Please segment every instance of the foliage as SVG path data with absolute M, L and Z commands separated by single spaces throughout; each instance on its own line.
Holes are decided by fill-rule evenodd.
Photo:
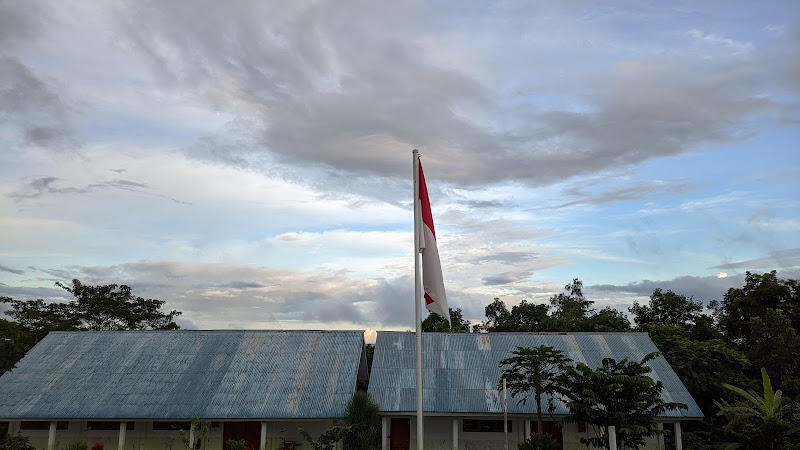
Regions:
M 775 311 L 782 310 L 788 320 L 790 326 L 796 330 L 800 327 L 800 287 L 797 280 L 791 279 L 786 280 L 777 278 L 776 271 L 760 274 L 746 272 L 745 279 L 745 285 L 741 288 L 732 288 L 727 291 L 721 304 L 714 302 L 715 316 L 723 333 L 728 342 L 744 347 L 748 346 L 751 333 L 751 319 L 756 317 L 765 318 L 768 308 Z
M 751 329 L 748 346 L 746 352 L 755 367 L 762 367 L 769 366 L 773 371 L 775 384 L 791 394 L 798 394 L 789 384 L 793 381 L 792 385 L 796 385 L 800 374 L 800 338 L 783 311 L 767 309 L 764 317 L 755 317 L 751 319 Z
M 36 450 L 34 446 L 30 442 L 29 437 L 20 434 L 14 435 L 10 435 L 3 434 L 0 438 L 0 450 Z
M 246 439 L 234 440 L 230 439 L 230 440 L 225 441 L 224 449 L 229 450 L 252 450 L 247 447 Z
M 725 383 L 726 388 L 738 397 L 738 401 L 732 404 L 723 399 L 717 402 L 719 409 L 718 415 L 725 416 L 729 421 L 725 431 L 731 432 L 742 443 L 744 448 L 760 448 L 774 450 L 796 448 L 794 445 L 800 444 L 800 416 L 785 403 L 781 390 L 773 391 L 770 378 L 763 367 L 761 371 L 762 376 L 763 396 L 751 389 L 747 390 Z
M 532 348 L 519 347 L 512 352 L 513 356 L 500 361 L 500 367 L 503 368 L 501 376 L 506 379 L 507 386 L 512 396 L 519 396 L 518 404 L 525 404 L 532 391 L 537 407 L 537 429 L 539 433 L 543 433 L 542 404 L 542 395 L 553 395 L 558 389 L 557 385 L 558 377 L 564 369 L 569 360 L 562 352 L 548 346 L 542 345 Z M 502 377 L 498 385 L 502 386 Z M 552 402 L 548 410 L 552 411 Z
M 89 450 L 88 442 L 80 440 L 76 440 L 71 442 L 63 447 L 62 446 L 62 450 Z
M 542 304 L 534 304 L 523 300 L 509 311 L 505 304 L 499 298 L 495 298 L 493 302 L 485 307 L 485 313 L 486 319 L 478 328 L 485 331 L 502 332 L 516 331 L 525 332 L 536 332 L 547 331 L 550 327 L 547 306 Z
M 597 313 L 586 318 L 585 328 L 581 331 L 604 332 L 622 332 L 629 331 L 631 327 L 630 322 L 624 313 L 613 308 L 609 307 L 605 307 Z
M 450 325 L 441 315 L 434 313 L 430 313 L 426 319 L 422 321 L 422 332 L 443 332 L 466 333 L 470 333 L 470 326 L 469 322 L 463 318 L 462 311 L 460 308 L 456 309 L 449 308 L 450 320 Z
M 551 316 L 553 331 L 581 331 L 586 329 L 587 319 L 594 311 L 591 307 L 594 302 L 585 299 L 582 290 L 583 284 L 579 279 L 575 278 L 572 282 L 564 287 L 566 293 L 558 294 L 550 298 L 550 306 L 552 311 Z
M 380 447 L 381 428 L 381 419 L 379 413 L 379 405 L 365 392 L 356 392 L 346 406 L 344 421 L 345 426 L 341 436 L 343 447 L 349 450 L 368 450 L 375 449 Z
M 161 311 L 164 301 L 133 296 L 129 286 L 112 284 L 100 286 L 85 285 L 75 278 L 70 287 L 60 283 L 55 284 L 72 294 L 76 299 L 68 302 L 56 302 L 46 303 L 43 299 L 31 300 L 16 300 L 9 297 L 0 297 L 0 303 L 8 304 L 11 308 L 4 312 L 15 321 L 0 320 L 0 372 L 8 371 L 31 348 L 51 331 L 96 330 L 179 329 L 173 319 L 182 313 L 173 310 L 167 313 Z
M 554 439 L 548 435 L 545 434 L 533 433 L 529 438 L 524 441 L 517 444 L 517 450 L 557 450 L 558 446 Z
M 100 441 L 96 441 L 90 449 L 91 450 L 103 450 L 105 449 L 105 445 L 104 442 Z
M 334 450 L 336 447 L 336 443 L 340 441 L 345 428 L 343 427 L 334 425 L 333 427 L 323 432 L 317 440 L 316 440 L 306 431 L 302 428 L 297 429 L 299 434 L 303 437 L 313 450 Z
M 625 359 L 618 362 L 611 358 L 603 359 L 601 367 L 593 369 L 580 362 L 574 366 L 566 366 L 563 374 L 560 378 L 560 393 L 566 397 L 566 402 L 571 414 L 566 420 L 570 422 L 582 422 L 592 425 L 595 429 L 595 437 L 581 439 L 582 443 L 600 448 L 608 447 L 607 436 L 598 431 L 609 426 L 616 426 L 619 449 L 637 449 L 644 445 L 645 436 L 653 436 L 658 432 L 653 417 L 670 410 L 688 408 L 684 404 L 663 401 L 661 394 L 664 387 L 660 381 L 653 380 L 649 375 L 652 370 L 646 363 L 659 355 L 652 352 L 639 363 Z
M 640 327 L 647 324 L 661 324 L 679 326 L 690 326 L 694 324 L 696 319 L 701 315 L 703 308 L 701 303 L 683 295 L 676 294 L 671 289 L 664 293 L 660 288 L 656 288 L 650 297 L 649 305 L 640 305 L 637 301 L 628 309 L 635 316 L 634 321 Z
M 727 346 L 720 340 L 698 341 L 690 338 L 691 332 L 681 327 L 673 325 L 663 325 L 652 323 L 643 327 L 657 346 L 706 416 L 713 416 L 714 400 L 724 395 L 726 391 L 722 385 L 726 382 L 737 383 L 744 383 L 748 380 L 744 375 L 749 366 L 749 362 L 743 353 Z
M 0 374 L 4 373 L 12 369 L 15 365 L 35 343 L 33 336 L 23 327 L 17 323 L 0 318 Z
M 178 433 L 185 448 L 190 450 L 202 448 L 202 447 L 206 440 L 206 436 L 210 429 L 210 423 L 206 421 L 202 421 L 197 417 L 193 417 L 191 421 L 190 428 L 188 432 L 185 430 L 179 430 Z M 192 442 L 192 437 L 194 438 L 194 442 Z

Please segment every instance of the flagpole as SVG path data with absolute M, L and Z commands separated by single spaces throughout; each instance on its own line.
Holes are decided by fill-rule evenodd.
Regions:
M 416 400 L 417 412 L 417 425 L 416 429 L 417 437 L 417 450 L 423 450 L 424 440 L 423 411 L 423 388 L 422 365 L 422 302 L 420 272 L 420 236 L 421 224 L 419 190 L 419 153 L 417 149 L 413 149 L 413 159 L 414 211 L 414 245 L 415 273 L 415 294 L 416 316 L 416 376 L 417 396 Z

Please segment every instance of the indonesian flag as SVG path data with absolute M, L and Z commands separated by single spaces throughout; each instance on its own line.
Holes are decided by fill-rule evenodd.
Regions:
M 421 163 L 419 163 L 419 202 L 422 220 L 420 238 L 420 250 L 422 254 L 422 271 L 425 303 L 428 310 L 439 315 L 444 318 L 450 323 L 450 316 L 446 296 L 440 260 L 436 242 L 435 229 L 425 180 Z

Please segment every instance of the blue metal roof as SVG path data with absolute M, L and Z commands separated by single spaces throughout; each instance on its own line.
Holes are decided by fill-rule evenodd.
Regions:
M 342 417 L 346 403 L 352 398 L 363 357 L 363 331 L 176 331 L 149 331 L 55 332 L 48 335 L 25 356 L 14 370 L 0 377 L 0 419 L 184 419 L 196 416 L 209 419 L 329 418 Z
M 590 368 L 599 367 L 603 358 L 610 357 L 618 361 L 624 358 L 640 362 L 647 354 L 658 350 L 647 333 L 554 333 L 548 334 L 518 333 L 458 334 L 444 333 L 423 333 L 423 403 L 425 412 L 440 413 L 503 413 L 502 393 L 497 388 L 501 376 L 500 361 L 510 356 L 517 347 L 533 347 L 545 344 L 561 351 L 574 361 L 586 363 Z M 416 410 L 416 335 L 410 332 L 378 332 L 369 386 L 369 392 L 384 412 L 410 412 Z M 651 377 L 662 382 L 665 386 L 662 396 L 665 400 L 685 403 L 689 409 L 664 413 L 662 417 L 701 418 L 703 413 L 665 359 L 660 356 L 648 363 L 653 370 Z M 509 397 L 508 408 L 510 414 L 534 414 L 537 407 L 532 398 L 524 405 L 517 405 L 517 398 Z M 563 402 L 555 401 L 555 414 L 564 415 L 569 413 Z

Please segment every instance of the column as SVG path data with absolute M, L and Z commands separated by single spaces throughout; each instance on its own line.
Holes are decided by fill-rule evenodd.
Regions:
M 267 432 L 267 422 L 262 420 L 261 424 L 260 439 L 260 443 L 259 450 L 265 450 L 266 446 Z
M 681 428 L 680 421 L 676 422 L 674 427 L 675 431 L 675 446 L 676 450 L 683 450 L 682 443 Z
M 525 420 L 524 423 L 524 437 L 527 441 L 531 436 L 531 421 L 529 420 Z
M 616 433 L 615 426 L 609 426 L 608 428 L 608 432 L 609 450 L 617 450 Z
M 125 445 L 126 436 L 127 424 L 126 422 L 120 422 L 119 432 L 118 443 L 118 450 L 123 450 Z
M 658 450 L 664 450 L 665 445 L 663 431 L 664 427 L 662 422 L 657 422 L 657 431 L 658 429 L 659 433 L 657 436 L 657 446 Z
M 389 422 L 389 418 L 384 416 L 381 420 L 381 446 L 382 450 L 388 450 L 388 442 Z
M 459 421 L 459 418 L 453 418 L 452 423 L 452 437 L 453 447 L 452 445 L 453 450 L 458 450 L 459 446 L 458 445 Z
M 47 450 L 54 450 L 55 446 L 56 436 L 57 425 L 57 421 L 51 421 L 50 424 L 48 439 Z

